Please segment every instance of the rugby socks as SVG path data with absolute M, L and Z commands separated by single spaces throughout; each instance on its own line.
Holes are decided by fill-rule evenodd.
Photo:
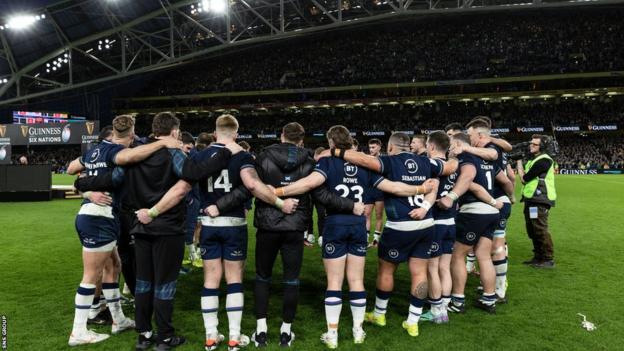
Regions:
M 377 317 L 382 316 L 380 315 L 385 315 L 387 308 L 389 300 L 392 294 L 392 292 L 387 291 L 383 291 L 378 289 L 376 291 L 375 305 L 374 312 L 374 316 Z
M 75 316 L 73 326 L 72 334 L 79 335 L 87 331 L 87 322 L 89 315 L 90 308 L 94 299 L 95 289 L 95 284 L 89 284 L 81 283 L 78 288 L 75 297 Z
M 410 301 L 409 312 L 407 320 L 408 325 L 409 324 L 414 324 L 418 323 L 419 320 L 422 313 L 422 309 L 425 301 L 424 300 L 412 295 L 410 295 Z
M 466 268 L 468 273 L 475 271 L 475 267 L 476 257 L 474 253 L 473 252 L 469 252 L 467 256 L 467 261 Z
M 451 301 L 451 296 L 449 295 L 443 295 L 442 298 L 442 303 L 445 308 L 446 308 Z
M 444 309 L 442 300 L 443 299 L 440 298 L 436 299 L 429 299 L 429 302 L 431 306 L 431 311 L 432 315 L 437 316 L 443 313 Z
M 481 302 L 486 305 L 491 306 L 495 304 L 496 302 L 496 297 L 495 293 L 489 294 L 483 293 L 480 299 Z
M 342 307 L 342 291 L 337 291 L 327 290 L 325 294 L 325 307 L 326 319 L 328 327 L 328 332 L 337 332 L 338 325 Z
M 100 303 L 101 298 L 100 295 L 96 295 L 98 296 L 94 296 L 93 301 L 90 307 L 88 318 L 91 319 L 96 318 L 97 316 L 101 311 L 100 312 L 101 302 Z
M 463 306 L 465 302 L 465 295 L 461 294 L 452 294 L 451 297 L 451 303 L 456 306 Z
M 291 327 L 292 323 L 289 323 L 283 322 L 280 329 L 280 334 L 283 333 L 285 333 L 289 335 L 291 334 Z
M 353 327 L 360 327 L 364 320 L 365 311 L 366 307 L 366 291 L 350 291 L 349 293 L 350 305 L 352 314 L 353 322 Z
M 493 262 L 496 274 L 495 287 L 495 292 L 499 297 L 504 298 L 506 293 L 506 281 L 507 277 L 506 277 L 508 265 L 506 257 L 504 259 Z
M 266 333 L 268 329 L 267 325 L 267 321 L 266 318 L 260 318 L 262 319 L 257 319 L 257 322 L 256 333 L 259 334 L 263 332 L 265 332 Z
M 201 304 L 201 308 L 204 324 L 206 335 L 206 339 L 215 338 L 217 333 L 218 321 L 218 316 L 217 316 L 219 304 L 218 289 L 212 289 L 202 288 Z
M 243 287 L 242 283 L 236 283 L 232 284 L 228 284 L 227 286 L 226 309 L 228 317 L 229 327 L 229 332 L 230 338 L 239 336 L 241 333 L 241 323 L 243 311 L 244 299 L 243 291 Z
M 125 316 L 121 307 L 120 296 L 119 284 L 115 282 L 116 283 L 102 283 L 102 291 L 106 299 L 106 302 L 112 316 L 113 322 L 117 323 L 123 320 Z

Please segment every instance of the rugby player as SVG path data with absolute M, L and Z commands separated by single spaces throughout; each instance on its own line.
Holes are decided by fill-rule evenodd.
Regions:
M 375 211 L 375 228 L 372 242 L 370 246 L 377 247 L 382 232 L 384 211 L 384 202 L 383 193 L 377 189 L 371 189 L 369 199 L 367 203 L 365 214 L 366 216 L 366 224 L 367 232 L 370 231 L 372 211 Z M 383 144 L 380 139 L 375 138 L 368 140 L 369 154 L 374 157 L 380 157 Z
M 493 181 L 500 170 L 494 164 L 486 162 L 471 153 L 459 152 L 470 145 L 471 137 L 463 133 L 453 135 L 453 147 L 450 154 L 457 153 L 460 161 L 460 171 L 453 189 L 438 201 L 440 206 L 445 209 L 451 208 L 454 202 L 459 199 L 459 213 L 456 220 L 457 235 L 452 254 L 451 269 L 453 282 L 451 302 L 448 309 L 453 312 L 464 312 L 464 291 L 467 274 L 465 260 L 467 253 L 474 247 L 481 271 L 481 280 L 484 289 L 481 297 L 476 301 L 475 306 L 491 313 L 495 313 L 496 298 L 494 289 L 495 279 L 495 273 L 491 257 L 492 237 L 494 229 L 499 219 L 499 211 L 494 207 L 479 200 L 469 188 L 473 181 L 486 189 L 491 195 Z
M 410 150 L 417 155 L 423 156 L 427 156 L 427 152 L 426 143 L 427 137 L 424 135 L 414 135 L 412 138 L 410 145 Z

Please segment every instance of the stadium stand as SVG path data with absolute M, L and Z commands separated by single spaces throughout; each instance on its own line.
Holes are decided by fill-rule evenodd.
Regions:
M 386 25 L 370 26 L 364 30 L 356 28 L 252 48 L 253 54 L 244 50 L 217 58 L 184 66 L 156 76 L 141 94 L 149 96 L 216 92 L 318 87 L 397 82 L 412 82 L 584 72 L 614 71 L 624 69 L 624 49 L 620 44 L 624 39 L 623 9 L 604 9 L 596 8 L 581 13 L 559 9 L 550 11 L 517 13 L 512 17 L 504 13 L 467 15 L 448 21 L 443 17 L 412 18 L 390 26 Z

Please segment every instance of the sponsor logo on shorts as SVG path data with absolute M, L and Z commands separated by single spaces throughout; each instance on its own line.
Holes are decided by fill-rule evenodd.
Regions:
M 96 241 L 92 238 L 84 238 L 83 241 L 84 244 L 87 245 L 95 245 L 96 243 Z
M 476 234 L 474 232 L 470 232 L 466 234 L 466 238 L 468 241 L 472 241 L 476 239 Z
M 431 252 L 429 253 L 434 253 L 438 251 L 439 249 L 439 244 L 437 242 L 433 242 L 429 251 Z
M 205 255 L 207 250 L 205 249 L 207 248 L 201 248 L 200 251 L 200 253 L 202 256 Z
M 356 251 L 360 253 L 366 253 L 367 249 L 367 247 L 363 245 L 356 247 Z
M 506 219 L 502 219 L 501 221 L 500 219 L 500 225 L 501 227 L 505 227 L 506 225 Z
M 325 245 L 325 251 L 329 254 L 333 254 L 335 251 L 335 246 L 332 244 L 330 243 Z
M 392 249 L 388 251 L 388 256 L 391 258 L 396 258 L 400 255 L 399 254 L 398 250 L 394 249 Z
M 241 250 L 234 250 L 231 255 L 235 257 L 242 257 L 243 255 L 243 251 Z

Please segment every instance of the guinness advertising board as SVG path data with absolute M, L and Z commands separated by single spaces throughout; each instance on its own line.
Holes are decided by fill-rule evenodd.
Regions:
M 99 121 L 87 121 L 83 122 L 59 123 L 35 124 L 12 124 L 0 125 L 0 144 L 23 145 L 39 145 L 88 144 L 97 140 L 99 133 Z

